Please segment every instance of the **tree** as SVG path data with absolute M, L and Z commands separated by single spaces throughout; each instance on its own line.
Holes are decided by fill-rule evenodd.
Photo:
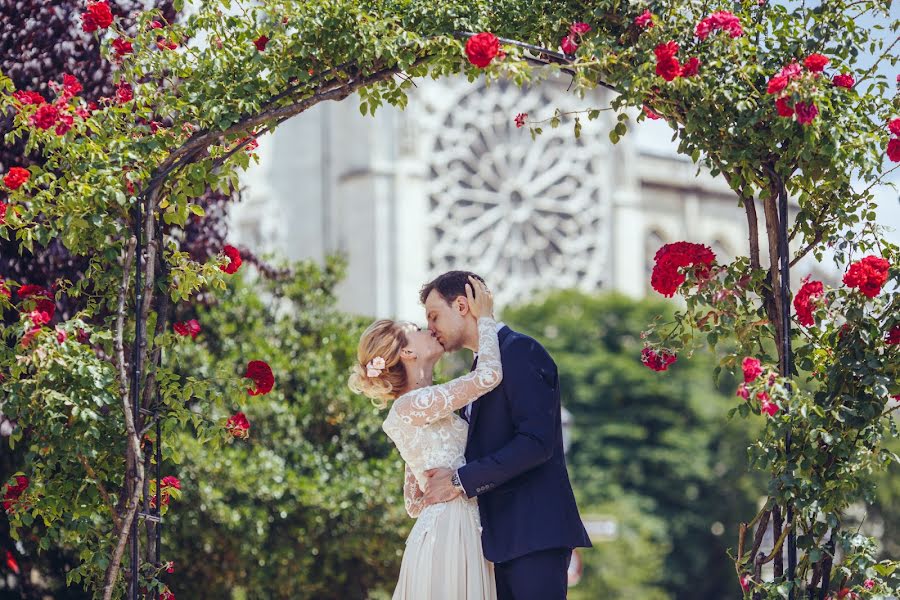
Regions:
M 614 142 L 627 130 L 628 107 L 667 121 L 680 139 L 679 150 L 726 178 L 748 213 L 749 255 L 722 266 L 702 243 L 669 245 L 660 251 L 654 286 L 664 294 L 684 293 L 688 311 L 676 314 L 674 327 L 649 331 L 646 364 L 663 371 L 701 331 L 710 344 L 733 337 L 738 351 L 724 358 L 722 367 L 735 369 L 742 356 L 751 360 L 742 392 L 754 399 L 734 409 L 744 415 L 770 414 L 753 465 L 773 474 L 765 507 L 740 531 L 734 569 L 747 594 L 770 598 L 862 590 L 870 579 L 877 594 L 897 589 L 896 563 L 876 563 L 870 542 L 841 530 L 841 513 L 866 486 L 867 474 L 898 458 L 881 446 L 891 395 L 900 395 L 893 330 L 899 293 L 881 289 L 898 278 L 897 248 L 885 242 L 874 222 L 871 188 L 883 179 L 885 146 L 888 160 L 900 161 L 900 127 L 881 75 L 856 71 L 859 44 L 869 44 L 892 62 L 897 57 L 857 25 L 855 15 L 889 15 L 883 2 L 843 0 L 795 8 L 749 1 L 714 12 L 704 3 L 659 2 L 652 13 L 621 2 L 435 3 L 329 0 L 300 4 L 276 1 L 231 13 L 231 0 L 206 1 L 182 23 L 170 23 L 151 12 L 140 15 L 133 35 L 123 29 L 103 0 L 89 3 L 81 22 L 118 66 L 115 96 L 93 111 L 78 96 L 77 85 L 64 81 L 53 103 L 41 102 L 0 76 L 0 106 L 16 112 L 10 142 L 29 135 L 28 148 L 44 153 L 43 168 L 12 168 L 3 179 L 9 196 L 0 233 L 28 251 L 58 239 L 72 255 L 92 257 L 85 279 L 55 292 L 90 298 L 85 311 L 60 325 L 68 340 L 104 307 L 113 313 L 91 329 L 107 360 L 80 356 L 82 347 L 63 343 L 44 326 L 54 298 L 10 282 L 17 296 L 18 324 L 3 331 L 7 345 L 0 356 L 6 405 L 22 426 L 9 441 L 29 443 L 24 472 L 5 484 L 14 535 L 39 518 L 49 525 L 41 544 L 82 541 L 82 565 L 68 574 L 106 599 L 120 593 L 124 549 L 138 540 L 132 526 L 164 483 L 146 478 L 151 456 L 141 450 L 142 433 L 158 415 L 169 425 L 192 421 L 201 440 L 224 432 L 192 417 L 189 404 L 208 414 L 246 393 L 248 383 L 237 373 L 208 394 L 212 382 L 193 376 L 182 378 L 159 358 L 175 341 L 167 333 L 173 306 L 225 286 L 225 278 L 241 266 L 238 250 L 225 246 L 222 259 L 195 261 L 174 243 L 190 218 L 206 214 L 196 200 L 208 186 L 223 193 L 234 188 L 237 169 L 247 167 L 255 138 L 320 102 L 360 95 L 362 112 L 370 113 L 386 102 L 403 108 L 414 77 L 462 74 L 527 83 L 561 72 L 572 75 L 575 92 L 603 84 L 620 92 L 611 108 L 621 111 L 611 136 Z M 849 268 L 844 289 L 800 291 L 802 337 L 794 337 L 786 288 L 792 266 L 808 254 L 821 259 L 829 243 Z M 83 512 L 67 513 L 86 469 L 80 458 L 88 460 L 98 482 Z M 160 588 L 150 519 L 141 585 Z M 802 341 L 796 350 L 798 366 L 816 375 L 811 393 L 793 386 L 792 341 Z M 765 530 L 770 519 L 776 525 L 777 549 L 766 557 L 752 532 Z M 269 389 L 268 372 L 258 363 L 245 370 L 255 395 Z M 756 204 L 763 208 L 769 261 L 763 268 Z M 796 198 L 801 212 L 791 228 L 787 220 L 788 193 Z M 95 419 L 96 407 L 120 407 L 115 419 Z M 833 319 L 821 325 L 827 306 L 837 321 L 849 324 L 843 337 Z M 762 579 L 762 566 L 771 560 L 775 577 Z M 833 565 L 837 545 L 844 548 L 845 563 Z M 789 552 L 786 572 L 779 552 L 786 540 Z M 97 445 L 72 447 L 73 435 Z M 795 566 L 794 534 L 804 558 Z M 774 340 L 778 356 L 763 351 L 768 340 Z M 588 119 L 599 116 L 602 107 L 586 110 Z M 207 40 L 204 50 L 184 40 Z M 790 255 L 788 237 L 801 247 Z M 829 60 L 838 71 L 822 75 Z
M 734 379 L 724 376 L 717 389 L 708 375 L 716 361 L 708 352 L 698 352 L 688 362 L 676 364 L 660 378 L 640 364 L 641 329 L 654 318 L 671 318 L 675 307 L 655 299 L 636 301 L 614 293 L 591 295 L 576 291 L 553 292 L 539 302 L 504 310 L 503 321 L 540 339 L 556 361 L 560 371 L 564 405 L 572 412 L 576 430 L 568 457 L 571 476 L 581 505 L 618 502 L 622 497 L 636 498 L 635 505 L 647 507 L 640 514 L 659 522 L 660 546 L 666 548 L 660 580 L 673 598 L 726 598 L 734 586 L 726 553 L 726 540 L 737 534 L 740 516 L 754 509 L 761 493 L 761 477 L 745 473 L 746 448 L 760 431 L 757 425 L 727 420 L 726 415 L 733 403 Z M 590 550 L 584 557 L 596 562 Z M 718 523 L 723 531 L 712 533 Z M 605 544 L 615 547 L 619 541 Z

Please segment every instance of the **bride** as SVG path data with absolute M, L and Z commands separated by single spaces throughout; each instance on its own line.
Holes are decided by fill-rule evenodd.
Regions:
M 354 392 L 366 395 L 380 408 L 391 406 L 382 428 L 396 445 L 406 464 L 404 499 L 407 512 L 417 520 L 407 540 L 394 600 L 496 600 L 496 592 L 493 565 L 483 557 L 477 499 L 460 495 L 446 503 L 424 506 L 425 471 L 440 467 L 456 469 L 464 465 L 468 423 L 454 413 L 498 386 L 503 379 L 497 330 L 493 317 L 493 298 L 482 281 L 469 277 L 466 294 L 472 314 L 477 318 L 479 335 L 478 362 L 475 370 L 445 384 L 433 385 L 433 368 L 443 353 L 443 348 L 433 335 L 410 324 L 386 320 L 376 321 L 362 334 L 358 349 L 358 362 L 348 382 Z

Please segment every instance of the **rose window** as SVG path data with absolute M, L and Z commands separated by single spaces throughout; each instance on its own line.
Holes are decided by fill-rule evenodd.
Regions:
M 585 122 L 582 138 L 575 140 L 570 123 L 554 130 L 544 123 L 544 133 L 532 141 L 527 128 L 517 129 L 513 121 L 516 113 L 527 112 L 538 119 L 552 113 L 554 106 L 566 110 L 564 104 L 587 105 L 549 83 L 543 89 L 524 92 L 508 83 L 473 87 L 463 80 L 463 88 L 445 85 L 424 95 L 431 135 L 421 140 L 428 155 L 429 226 L 431 234 L 429 269 L 434 273 L 466 267 L 504 283 L 498 287 L 498 302 L 521 300 L 539 289 L 550 287 L 578 287 L 591 290 L 602 286 L 608 270 L 609 218 L 604 162 L 609 160 L 598 122 Z

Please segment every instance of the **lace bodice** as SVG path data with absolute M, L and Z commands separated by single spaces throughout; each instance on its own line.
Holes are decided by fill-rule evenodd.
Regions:
M 478 320 L 479 342 L 479 356 L 476 370 L 446 383 L 413 390 L 395 400 L 383 425 L 383 429 L 396 445 L 407 466 L 404 488 L 407 510 L 413 517 L 421 510 L 421 491 L 425 486 L 424 471 L 440 467 L 457 469 L 466 463 L 464 455 L 468 429 L 467 423 L 453 412 L 472 402 L 498 386 L 502 378 L 502 372 L 496 323 L 492 318 L 483 317 Z

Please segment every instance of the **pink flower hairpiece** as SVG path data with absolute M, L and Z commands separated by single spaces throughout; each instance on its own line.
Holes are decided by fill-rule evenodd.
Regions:
M 367 377 L 372 378 L 379 377 L 381 373 L 385 368 L 386 364 L 384 358 L 377 356 L 366 365 L 367 373 Z

